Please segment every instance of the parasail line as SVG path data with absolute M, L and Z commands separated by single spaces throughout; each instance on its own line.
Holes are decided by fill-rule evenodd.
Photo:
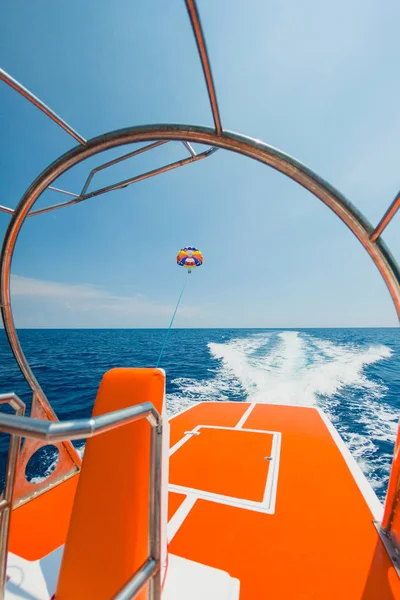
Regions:
M 165 346 L 169 336 L 170 331 L 174 321 L 179 305 L 184 291 L 188 280 L 187 277 L 183 286 L 177 303 L 168 329 L 166 334 L 164 340 L 159 356 L 157 361 L 156 368 L 158 368 Z M 191 272 L 189 271 L 188 275 Z

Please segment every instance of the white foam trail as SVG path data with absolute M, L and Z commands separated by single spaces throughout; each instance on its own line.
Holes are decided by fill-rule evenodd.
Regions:
M 276 334 L 257 334 L 248 338 L 235 339 L 225 343 L 209 343 L 208 347 L 213 357 L 221 361 L 221 366 L 217 371 L 214 378 L 201 381 L 182 378 L 173 380 L 179 386 L 179 393 L 169 396 L 171 405 L 177 402 L 179 411 L 187 406 L 187 400 L 225 400 L 231 398 L 233 393 L 244 392 L 246 400 L 254 402 L 279 403 L 298 405 L 315 405 L 321 396 L 332 396 L 348 385 L 366 389 L 378 397 L 382 395 L 382 386 L 368 380 L 363 373 L 364 367 L 391 356 L 391 350 L 385 346 L 372 346 L 368 348 L 359 348 L 353 345 L 338 346 L 328 341 L 316 339 L 306 335 L 301 336 L 296 331 L 286 331 Z M 275 343 L 271 348 L 271 338 Z
M 41 474 L 33 477 L 28 481 L 33 484 L 37 484 L 41 483 L 47 479 L 52 473 L 55 469 L 58 463 L 59 458 L 59 454 L 58 450 L 53 452 L 52 460 L 51 464 L 47 458 L 45 462 L 42 462 L 42 470 Z M 85 448 L 85 444 L 83 442 L 80 446 L 75 448 L 80 458 L 81 458 L 82 460 Z
M 290 332 L 277 333 L 278 343 L 266 355 L 254 354 L 254 345 L 252 340 L 235 340 L 226 344 L 209 343 L 209 348 L 215 358 L 221 359 L 224 368 L 239 381 L 246 393 L 248 400 L 256 402 L 279 403 L 299 405 L 312 405 L 317 403 L 319 396 L 331 396 L 346 386 L 365 387 L 380 393 L 379 386 L 366 378 L 363 373 L 364 366 L 391 356 L 391 350 L 384 346 L 378 346 L 363 348 L 336 346 L 328 341 L 311 339 L 308 335 L 301 337 L 298 332 Z M 262 345 L 258 339 L 258 348 Z
M 168 404 L 172 414 L 197 401 L 238 399 L 254 402 L 299 405 L 319 405 L 328 413 L 374 487 L 378 488 L 383 485 L 382 476 L 376 477 L 377 472 L 387 471 L 392 457 L 379 451 L 377 444 L 380 440 L 394 442 L 397 428 L 398 415 L 384 400 L 385 386 L 368 379 L 364 371 L 367 366 L 388 358 L 392 355 L 391 349 L 383 345 L 362 346 L 350 343 L 338 344 L 296 331 L 285 331 L 256 334 L 222 343 L 208 343 L 211 356 L 220 361 L 220 365 L 212 379 L 200 381 L 182 378 L 174 380 L 179 392 L 168 397 Z
M 42 465 L 42 470 L 41 474 L 30 478 L 28 482 L 36 485 L 44 481 L 52 474 L 56 467 L 58 463 L 59 458 L 59 454 L 58 450 L 53 452 L 52 461 L 50 464 L 48 458 Z

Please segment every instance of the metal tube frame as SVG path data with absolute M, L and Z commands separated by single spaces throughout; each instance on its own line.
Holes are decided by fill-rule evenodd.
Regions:
M 135 183 L 163 173 L 206 158 L 215 152 L 216 148 L 213 147 L 199 154 L 195 154 L 185 159 L 177 161 L 138 175 L 133 177 L 87 193 L 79 196 L 72 194 L 77 197 L 70 201 L 50 206 L 30 212 L 27 217 L 30 217 L 45 213 L 59 208 L 72 205 L 98 196 L 116 190 L 125 188 Z M 138 153 L 137 150 L 135 153 L 131 153 L 111 162 L 114 164 L 121 161 Z M 153 147 L 166 143 L 166 141 L 150 145 Z M 98 168 L 104 168 L 109 166 L 109 163 Z M 87 189 L 86 183 L 84 188 Z M 144 149 L 139 150 L 144 151 Z
M 87 178 L 80 194 L 78 194 L 52 186 L 48 186 L 48 189 L 59 193 L 73 197 L 73 200 L 63 202 L 52 205 L 31 212 L 26 216 L 31 217 L 46 213 L 61 208 L 73 205 L 94 197 L 116 190 L 125 188 L 134 183 L 192 163 L 207 157 L 215 152 L 217 148 L 211 148 L 199 154 L 196 153 L 190 144 L 184 141 L 182 143 L 189 153 L 191 157 L 171 163 L 150 171 L 142 173 L 127 180 L 120 181 L 115 184 L 86 193 L 92 179 L 95 174 L 100 171 L 128 159 L 167 143 L 167 141 L 158 141 L 141 148 L 98 166 L 91 171 Z M 10 214 L 14 214 L 14 210 L 10 208 L 0 205 L 0 210 Z
M 13 494 L 16 471 L 20 448 L 20 437 L 11 433 L 6 470 L 4 490 L 0 504 L 0 596 L 0 600 L 3 600 L 5 592 L 8 544 L 9 536 L 10 520 L 13 501 Z M 0 404 L 9 404 L 14 410 L 18 418 L 24 418 L 25 404 L 19 397 L 12 393 L 10 394 L 0 394 Z
M 132 578 L 116 596 L 111 600 L 134 600 L 148 583 L 151 585 L 159 576 L 159 564 L 153 559 L 149 558 L 140 568 Z M 158 600 L 161 595 L 155 596 L 153 591 L 149 591 L 149 596 L 151 600 Z
M 87 142 L 85 139 L 71 127 L 51 109 L 47 106 L 38 98 L 6 72 L 0 68 L 0 79 L 2 80 L 21 95 L 42 111 L 47 116 L 63 129 L 78 142 L 83 145 Z
M 14 214 L 14 210 L 8 207 L 1 205 L 0 206 L 0 211 L 9 214 Z
M 42 172 L 26 192 L 15 210 L 1 205 L 0 210 L 12 215 L 3 243 L 0 259 L 0 293 L 1 311 L 6 333 L 16 360 L 32 391 L 48 402 L 27 361 L 20 344 L 13 319 L 10 301 L 10 285 L 11 265 L 16 241 L 23 223 L 27 217 L 70 205 L 107 192 L 125 187 L 133 183 L 177 167 L 200 158 L 193 150 L 191 143 L 207 144 L 212 147 L 202 155 L 207 156 L 219 148 L 235 152 L 264 163 L 287 176 L 308 190 L 328 206 L 349 228 L 361 243 L 376 265 L 389 290 L 399 318 L 400 314 L 400 271 L 394 259 L 380 237 L 400 206 L 400 193 L 395 199 L 376 228 L 372 227 L 362 214 L 333 187 L 300 162 L 284 153 L 255 139 L 223 130 L 217 100 L 208 52 L 195 0 L 185 0 L 203 70 L 215 128 L 165 124 L 128 128 L 112 132 L 87 141 L 42 102 L 1 69 L 0 78 L 37 107 L 82 145 L 69 151 Z M 86 194 L 94 172 L 168 141 L 181 141 L 190 153 L 190 158 Z M 94 169 L 89 175 L 80 195 L 50 186 L 57 178 L 80 162 L 103 151 L 134 143 L 150 142 L 150 146 L 128 154 Z M 36 201 L 45 190 L 49 188 L 73 197 L 70 201 L 30 212 Z M 130 584 L 139 590 L 145 585 L 138 579 Z M 391 510 L 388 499 L 385 514 L 390 514 Z M 153 566 L 147 563 L 144 567 L 151 573 Z M 129 597 L 122 595 L 118 600 Z
M 115 159 L 107 162 L 99 166 L 94 168 L 89 174 L 81 191 L 80 197 L 84 196 L 94 175 L 101 170 L 105 169 L 118 163 L 138 155 L 167 143 L 166 141 L 158 141 L 140 148 Z
M 15 357 L 27 381 L 34 393 L 40 395 L 44 402 L 48 402 L 27 361 L 19 341 L 13 318 L 10 301 L 10 280 L 12 259 L 17 238 L 23 223 L 40 195 L 61 175 L 84 160 L 103 151 L 134 143 L 169 141 L 177 141 L 204 144 L 212 147 L 207 153 L 214 152 L 216 148 L 226 149 L 254 159 L 275 169 L 306 188 L 331 209 L 349 228 L 368 252 L 382 276 L 389 290 L 398 315 L 400 318 L 400 270 L 381 238 L 372 241 L 373 228 L 360 212 L 333 187 L 300 162 L 277 149 L 261 142 L 235 133 L 225 131 L 220 134 L 212 128 L 167 124 L 133 127 L 111 132 L 88 141 L 84 146 L 78 146 L 70 150 L 51 165 L 37 178 L 24 195 L 11 218 L 3 243 L 0 259 L 0 295 L 1 309 L 5 330 Z M 92 192 L 92 196 L 111 188 L 115 189 L 116 185 Z M 138 178 L 133 178 L 118 185 L 129 184 Z M 185 160 L 197 160 L 200 155 Z M 137 177 L 151 176 L 152 172 Z
M 72 192 L 61 189 L 56 187 L 51 186 L 50 185 L 48 189 L 54 191 L 61 193 L 65 195 L 71 196 L 77 198 L 81 197 L 79 195 L 79 194 L 72 193 Z
M 397 312 L 400 317 L 400 274 L 398 266 L 383 242 L 379 237 L 374 243 L 371 239 L 373 228 L 363 216 L 334 188 L 313 172 L 295 159 L 272 147 L 259 141 L 235 133 L 227 132 L 218 135 L 215 130 L 203 127 L 176 125 L 154 125 L 128 128 L 106 134 L 88 141 L 86 145 L 73 148 L 47 168 L 30 187 L 24 195 L 11 218 L 4 240 L 0 260 L 0 299 L 2 315 L 6 332 L 16 359 L 28 383 L 33 391 L 45 397 L 28 364 L 19 342 L 14 323 L 10 303 L 10 279 L 12 258 L 16 241 L 22 225 L 39 196 L 61 175 L 82 161 L 103 151 L 133 143 L 165 140 L 182 141 L 204 144 L 211 146 L 209 153 L 218 147 L 238 153 L 266 164 L 286 175 L 307 189 L 326 204 L 350 229 L 368 252 L 384 279 L 392 297 Z M 116 185 L 129 184 L 131 179 Z M 202 155 L 197 156 L 185 160 L 194 160 Z M 100 192 L 96 190 L 92 195 Z
M 218 135 L 222 134 L 222 127 L 213 78 L 211 67 L 204 35 L 197 7 L 195 0 L 186 0 L 186 6 L 191 23 L 197 46 L 202 66 L 214 121 L 215 129 Z
M 396 196 L 392 203 L 389 207 L 379 223 L 373 232 L 371 236 L 371 241 L 375 242 L 393 218 L 400 207 L 400 191 Z
M 147 419 L 151 427 L 150 477 L 149 494 L 149 556 L 147 560 L 117 594 L 113 600 L 127 600 L 136 597 L 146 584 L 149 583 L 149 596 L 151 600 L 158 600 L 160 596 L 161 519 L 161 472 L 162 450 L 162 418 L 151 402 L 147 402 L 87 419 L 79 419 L 54 422 L 22 416 L 25 406 L 15 394 L 0 395 L 0 403 L 7 401 L 17 410 L 17 415 L 0 414 L 0 431 L 12 435 L 7 469 L 4 499 L 0 505 L 2 516 L 0 528 L 0 600 L 4 599 L 7 559 L 7 553 L 10 513 L 12 506 L 12 496 L 16 466 L 21 437 L 43 440 L 51 443 L 68 440 L 84 439 L 93 437 L 134 422 L 143 418 Z

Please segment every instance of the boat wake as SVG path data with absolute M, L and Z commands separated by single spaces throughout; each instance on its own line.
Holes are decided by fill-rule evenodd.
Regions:
M 385 345 L 363 346 L 351 343 L 334 343 L 303 332 L 284 331 L 252 334 L 247 337 L 230 340 L 225 343 L 208 343 L 209 351 L 218 364 L 211 378 L 203 380 L 180 378 L 173 381 L 177 392 L 168 397 L 168 406 L 175 413 L 196 401 L 235 400 L 279 404 L 319 406 L 328 414 L 373 486 L 381 497 L 386 486 L 397 427 L 398 413 L 385 401 L 386 385 L 367 376 L 368 366 L 391 357 L 393 351 Z

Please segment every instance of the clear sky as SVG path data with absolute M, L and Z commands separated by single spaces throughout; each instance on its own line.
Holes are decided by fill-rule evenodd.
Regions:
M 398 324 L 389 294 L 372 261 L 348 229 L 319 200 L 277 172 L 247 159 L 221 150 L 208 159 L 72 207 L 31 219 L 22 230 L 13 264 L 13 299 L 18 327 L 167 327 L 186 273 L 175 265 L 176 252 L 184 245 L 198 246 L 204 253 L 204 266 L 192 274 L 175 323 L 179 327 L 258 327 L 389 326 Z M 334 185 L 375 225 L 400 188 L 400 93 L 398 28 L 400 5 L 394 0 L 339 0 L 331 4 L 317 0 L 199 0 L 199 7 L 211 59 L 224 128 L 256 137 L 298 158 Z M 199 59 L 183 1 L 139 0 L 71 0 L 67 2 L 6 0 L 2 12 L 0 51 L 3 68 L 36 94 L 86 138 L 126 126 L 159 122 L 213 125 Z M 50 162 L 75 145 L 75 141 L 0 81 L 0 203 L 15 207 L 26 188 Z M 186 156 L 185 149 L 175 142 L 98 174 L 93 186 L 108 184 Z M 77 193 L 93 166 L 124 152 L 127 148 L 91 160 L 60 179 L 56 184 Z M 382 236 L 396 258 L 400 260 L 399 215 Z M 53 192 L 46 192 L 38 206 L 66 198 Z M 10 217 L 0 213 L 0 230 L 3 235 Z

